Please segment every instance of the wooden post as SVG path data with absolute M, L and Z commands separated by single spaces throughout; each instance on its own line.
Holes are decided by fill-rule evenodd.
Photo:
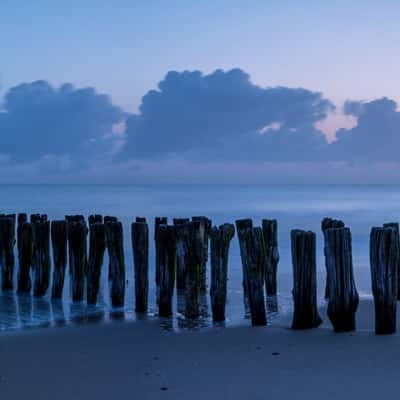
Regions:
M 159 225 L 157 236 L 159 256 L 159 289 L 159 315 L 162 317 L 169 317 L 172 313 L 172 301 L 175 282 L 176 254 L 176 246 L 175 229 L 173 226 L 163 225 Z
M 91 224 L 98 223 L 103 223 L 103 219 L 102 215 L 98 214 L 93 214 L 89 216 L 88 219 L 89 227 Z
M 2 290 L 12 290 L 14 287 L 14 269 L 15 259 L 13 250 L 15 242 L 15 214 L 11 214 L 7 215 L 2 214 L 0 217 L 0 261 L 2 281 Z
M 18 293 L 30 293 L 32 285 L 30 276 L 30 272 L 32 264 L 33 248 L 33 236 L 32 225 L 19 219 L 18 232 L 17 236 L 18 238 L 18 257 L 19 261 L 18 280 L 17 289 Z
M 394 227 L 387 226 L 382 228 L 373 227 L 370 236 L 370 259 L 372 287 L 375 309 L 375 330 L 376 334 L 390 334 L 396 332 L 396 305 L 397 295 L 399 252 L 399 241 L 398 230 Z
M 160 281 L 159 260 L 158 240 L 157 237 L 158 229 L 159 225 L 167 225 L 168 221 L 167 217 L 155 217 L 154 231 L 155 249 L 155 271 L 156 293 L 156 301 L 158 305 L 159 295 Z
M 111 222 L 118 222 L 118 218 L 114 216 L 104 216 L 104 223 Z
M 265 254 L 263 234 L 261 228 L 257 227 L 256 228 L 246 227 L 242 232 L 244 243 L 243 247 L 245 263 L 246 274 L 245 274 L 247 281 L 245 285 L 248 291 L 248 296 L 252 325 L 257 326 L 266 325 L 267 321 L 266 316 L 264 292 L 265 268 Z
M 246 244 L 245 237 L 246 239 L 247 230 L 253 228 L 253 223 L 251 219 L 240 219 L 235 221 L 236 225 L 236 230 L 238 238 L 240 253 L 242 264 L 242 272 L 243 276 L 242 278 L 244 307 L 246 316 L 250 312 L 249 308 L 249 304 L 247 283 L 247 279 L 246 275 L 247 271 L 246 265 L 247 261 L 246 250 Z
M 400 300 L 400 258 L 399 256 L 397 271 L 397 275 L 398 279 L 397 284 L 397 300 Z M 382 226 L 386 228 L 389 227 L 394 228 L 396 231 L 400 241 L 400 235 L 399 224 L 397 223 L 386 223 Z M 399 243 L 399 248 L 400 246 L 400 242 Z
M 177 247 L 177 256 L 176 279 L 177 290 L 185 290 L 185 258 L 184 243 L 178 236 L 176 245 Z M 189 223 L 190 222 L 189 218 L 173 218 L 173 225 L 176 226 Z
M 60 220 L 56 221 L 51 221 L 51 238 L 53 254 L 53 263 L 54 267 L 53 272 L 52 295 L 52 299 L 61 299 L 63 291 L 64 286 L 65 272 L 67 264 L 67 222 L 64 220 Z
M 139 313 L 146 313 L 148 308 L 148 288 L 149 284 L 148 273 L 149 262 L 148 258 L 149 254 L 149 233 L 148 224 L 145 222 L 139 221 L 131 223 L 131 240 L 133 252 L 134 262 L 135 290 L 135 311 Z
M 87 257 L 87 240 L 86 242 L 87 230 L 86 223 L 81 219 L 73 219 L 68 222 L 67 227 L 69 251 L 69 264 L 71 280 L 72 302 L 78 302 L 83 301 L 84 295 L 84 288 Z
M 299 230 L 291 230 L 291 243 L 293 270 L 293 278 L 294 286 L 293 290 L 294 306 L 294 312 L 293 316 L 292 329 L 308 329 L 317 327 L 323 322 L 318 313 L 317 302 L 316 258 L 316 237 L 315 232 Z
M 30 221 L 31 223 L 40 222 L 46 222 L 48 219 L 47 214 L 31 214 L 30 217 Z
M 207 263 L 208 259 L 209 241 L 209 235 L 211 228 L 211 221 L 208 217 L 202 216 L 194 216 L 191 221 L 196 221 L 200 222 L 201 228 L 201 238 L 203 251 L 202 256 L 200 268 L 200 289 L 202 292 L 206 291 L 207 285 Z
M 325 217 L 322 221 L 321 224 L 321 229 L 323 233 L 324 239 L 324 254 L 325 258 L 326 278 L 325 295 L 325 299 L 329 299 L 329 285 L 328 285 L 330 280 L 328 276 L 327 258 L 326 251 L 326 245 L 327 247 L 325 233 L 326 229 L 333 228 L 341 228 L 346 226 L 343 222 L 343 221 Z
M 230 243 L 234 235 L 235 230 L 233 224 L 224 224 L 219 226 L 219 228 L 213 227 L 210 234 L 211 248 L 211 282 L 210 293 L 213 318 L 214 321 L 225 321 L 225 310 L 227 294 L 228 264 L 229 251 Z
M 34 274 L 34 297 L 41 297 L 45 295 L 48 289 L 50 281 L 51 260 L 50 259 L 50 222 L 48 221 L 46 217 L 35 219 L 32 225 L 33 235 L 33 258 L 32 262 Z
M 135 219 L 136 222 L 147 223 L 146 218 L 144 217 L 136 217 L 136 221 Z
M 87 303 L 91 305 L 96 305 L 100 284 L 101 272 L 104 258 L 105 246 L 105 229 L 104 224 L 97 219 L 98 222 L 92 222 L 89 227 L 89 253 L 87 273 Z
M 124 307 L 125 291 L 125 266 L 123 246 L 123 232 L 122 223 L 118 221 L 109 221 L 105 223 L 106 245 L 108 251 L 110 263 L 109 264 L 109 279 L 111 303 L 113 307 Z
M 352 260 L 352 246 L 350 228 L 329 228 L 325 230 L 326 248 L 326 256 L 328 272 L 329 298 L 327 312 L 329 318 L 336 332 L 346 332 L 355 330 L 355 316 L 359 301 L 359 297 L 355 285 Z
M 278 233 L 277 222 L 274 218 L 273 220 L 263 219 L 262 221 L 262 225 L 264 241 L 266 256 L 266 264 L 265 269 L 266 273 L 265 277 L 266 291 L 268 296 L 276 296 L 277 292 L 277 268 L 279 260 L 278 241 Z

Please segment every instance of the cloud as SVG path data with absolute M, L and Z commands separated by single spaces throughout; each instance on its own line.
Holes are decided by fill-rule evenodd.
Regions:
M 25 83 L 10 89 L 4 99 L 3 110 L 0 114 L 0 140 L 1 152 L 11 156 L 12 160 L 25 162 L 45 157 L 74 156 L 88 154 L 96 151 L 100 147 L 112 147 L 110 136 L 114 125 L 120 123 L 124 119 L 124 114 L 120 108 L 112 104 L 108 96 L 99 94 L 92 88 L 75 89 L 71 84 L 65 84 L 58 88 L 53 88 L 47 81 L 37 81 L 30 83 Z
M 344 112 L 357 118 L 357 125 L 351 129 L 342 129 L 337 132 L 337 141 L 329 148 L 330 156 L 335 159 L 347 161 L 399 161 L 400 133 L 400 114 L 397 110 L 397 105 L 395 101 L 387 98 L 383 98 L 367 102 L 349 101 L 345 103 Z
M 327 142 L 322 132 L 315 128 L 315 124 L 325 118 L 328 112 L 334 109 L 333 104 L 319 93 L 303 89 L 294 89 L 283 87 L 263 88 L 252 83 L 248 74 L 238 68 L 226 72 L 219 69 L 207 76 L 198 71 L 169 72 L 159 84 L 158 89 L 149 91 L 143 98 L 139 109 L 140 113 L 129 117 L 126 122 L 126 142 L 120 154 L 123 159 L 155 159 L 182 156 L 190 159 L 279 160 L 295 160 L 318 159 Z

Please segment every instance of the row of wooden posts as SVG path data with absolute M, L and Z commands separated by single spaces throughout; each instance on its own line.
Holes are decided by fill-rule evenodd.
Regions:
M 61 299 L 63 292 L 65 274 L 68 258 L 72 302 L 82 302 L 86 291 L 86 302 L 91 305 L 96 304 L 99 290 L 104 254 L 107 249 L 109 257 L 108 277 L 112 307 L 124 307 L 126 280 L 122 223 L 114 216 L 89 215 L 88 226 L 83 215 L 70 215 L 61 220 L 48 221 L 47 215 L 31 214 L 29 223 L 26 214 L 0 214 L 0 264 L 3 290 L 12 290 L 14 286 L 14 260 L 15 226 L 18 255 L 17 293 L 32 293 L 37 297 L 45 296 L 49 289 L 51 271 L 50 248 L 51 241 L 54 268 L 51 295 L 52 299 Z M 234 225 L 228 223 L 212 227 L 210 218 L 202 217 L 174 218 L 171 226 L 165 217 L 156 217 L 154 238 L 156 251 L 155 274 L 159 315 L 165 317 L 171 316 L 174 287 L 184 292 L 186 318 L 197 318 L 200 314 L 200 293 L 206 290 L 206 272 L 210 242 L 211 254 L 211 279 L 210 292 L 213 320 L 224 321 L 227 290 L 229 246 L 235 232 Z M 243 269 L 243 288 L 245 309 L 250 313 L 252 325 L 265 325 L 267 321 L 265 296 L 275 296 L 277 292 L 277 267 L 279 260 L 276 220 L 262 220 L 262 227 L 254 227 L 251 219 L 235 220 Z M 351 231 L 342 221 L 326 218 L 322 222 L 327 277 L 325 295 L 328 302 L 327 313 L 335 331 L 351 331 L 355 329 L 355 317 L 359 299 L 353 274 Z M 395 222 L 371 229 L 370 242 L 370 258 L 372 285 L 375 307 L 375 328 L 377 333 L 393 333 L 396 329 L 396 305 L 400 297 L 399 272 L 400 266 L 399 225 Z M 316 236 L 313 231 L 291 230 L 291 244 L 293 271 L 293 292 L 294 308 L 292 329 L 305 329 L 318 327 L 323 322 L 318 312 L 316 282 Z M 131 225 L 131 238 L 134 263 L 136 312 L 147 312 L 149 277 L 149 229 L 145 218 L 139 216 Z M 87 236 L 89 232 L 89 254 L 87 254 Z

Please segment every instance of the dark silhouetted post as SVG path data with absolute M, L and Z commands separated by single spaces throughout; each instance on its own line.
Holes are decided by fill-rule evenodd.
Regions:
M 397 276 L 398 280 L 397 283 L 397 300 L 400 300 L 400 258 L 399 256 L 397 271 Z M 399 225 L 398 223 L 386 223 L 382 226 L 386 228 L 389 227 L 390 227 L 395 229 L 400 241 L 400 236 Z M 399 243 L 399 248 L 400 246 L 400 242 Z
M 148 292 L 149 280 L 148 276 L 149 260 L 149 230 L 145 218 L 131 224 L 131 239 L 133 252 L 134 264 L 135 288 L 135 311 L 139 313 L 146 313 L 148 308 Z
M 345 332 L 355 330 L 355 316 L 359 301 L 359 297 L 356 288 L 354 278 L 352 258 L 352 245 L 350 228 L 329 228 L 325 230 L 326 249 L 326 257 L 328 272 L 329 299 L 327 311 L 328 316 L 336 332 Z
M 101 272 L 103 263 L 106 244 L 105 243 L 105 225 L 97 219 L 97 222 L 92 222 L 89 226 L 89 254 L 87 272 L 87 303 L 91 305 L 96 305 L 100 284 Z
M 93 214 L 88 217 L 89 228 L 91 224 L 98 223 L 103 223 L 103 219 L 102 215 L 98 214 Z
M 315 232 L 299 230 L 291 230 L 291 244 L 293 271 L 293 278 L 294 286 L 293 290 L 294 310 L 292 325 L 292 329 L 308 329 L 317 327 L 323 322 L 318 313 L 317 302 L 316 260 L 316 237 Z
M 17 289 L 18 293 L 30 293 L 32 285 L 30 276 L 30 272 L 32 264 L 33 248 L 33 236 L 32 225 L 26 222 L 24 223 L 19 221 L 17 238 L 18 236 L 18 257 L 19 261 L 18 280 Z
M 157 233 L 158 233 L 158 227 L 161 225 L 167 225 L 168 221 L 167 217 L 155 217 L 154 231 L 155 249 L 155 271 L 156 293 L 156 301 L 158 305 L 159 295 L 160 276 L 159 265 L 159 257 Z
M 185 290 L 185 257 L 184 244 L 182 240 L 180 240 L 178 236 L 176 245 L 177 247 L 177 265 L 176 270 L 177 290 Z M 173 225 L 176 226 L 184 224 L 190 222 L 189 218 L 173 218 Z
M 52 299 L 61 299 L 63 291 L 65 275 L 65 272 L 67 264 L 67 222 L 64 220 L 57 221 L 51 221 L 51 238 L 53 254 L 53 263 L 54 267 L 53 272 L 52 295 Z
M 210 293 L 213 318 L 214 321 L 225 321 L 225 310 L 227 294 L 228 263 L 230 243 L 234 235 L 235 230 L 233 224 L 227 224 L 229 223 L 218 226 L 220 227 L 213 227 L 210 234 L 211 248 L 211 282 Z
M 194 216 L 191 221 L 196 221 L 200 222 L 201 228 L 201 238 L 203 251 L 202 256 L 200 268 L 200 290 L 204 292 L 207 288 L 207 263 L 208 259 L 209 241 L 209 235 L 211 228 L 211 221 L 208 217 L 202 216 Z
M 327 258 L 326 251 L 326 245 L 327 247 L 325 233 L 326 229 L 333 228 L 341 228 L 345 226 L 344 222 L 343 221 L 330 218 L 324 218 L 321 223 L 321 229 L 323 233 L 324 239 L 324 247 L 325 265 L 327 278 L 326 276 L 325 296 L 325 300 L 329 298 L 329 287 L 328 285 L 330 280 L 328 276 Z
M 2 290 L 12 290 L 14 287 L 14 267 L 15 261 L 14 254 L 13 250 L 15 242 L 15 214 L 11 214 L 7 215 L 2 214 L 0 217 L 0 259 L 2 282 Z
M 262 221 L 262 225 L 264 241 L 266 256 L 266 264 L 265 269 L 266 273 L 265 277 L 266 291 L 268 296 L 276 296 L 277 292 L 277 268 L 279 260 L 278 241 L 278 231 L 277 222 L 274 218 L 273 220 L 263 219 Z
M 123 230 L 121 222 L 116 221 L 105 222 L 106 243 L 109 255 L 110 264 L 109 265 L 109 274 L 110 292 L 111 302 L 113 307 L 123 307 L 125 298 L 125 264 L 123 248 Z
M 157 236 L 159 256 L 159 302 L 159 316 L 166 317 L 172 315 L 172 302 L 175 280 L 176 256 L 176 246 L 175 229 L 173 226 L 163 225 L 159 225 Z
M 79 302 L 83 300 L 84 296 L 84 291 L 87 256 L 87 227 L 85 221 L 78 218 L 74 220 L 70 220 L 67 225 L 69 252 L 69 263 L 71 280 L 72 298 L 73 302 Z
M 48 289 L 50 281 L 51 260 L 50 259 L 50 223 L 45 216 L 33 220 L 36 221 L 32 224 L 33 232 L 33 258 L 32 262 L 34 274 L 34 296 L 41 297 L 45 295 Z
M 397 278 L 399 257 L 399 243 L 398 230 L 394 227 L 387 226 L 382 228 L 373 227 L 370 236 L 370 259 L 372 287 L 375 309 L 375 332 L 378 334 L 390 334 L 396 332 Z
M 247 231 L 249 228 L 253 229 L 253 224 L 251 219 L 240 219 L 236 221 L 236 230 L 238 238 L 240 253 L 242 264 L 242 268 L 243 280 L 242 278 L 244 301 L 245 313 L 248 314 L 249 312 L 249 304 L 247 283 L 247 279 L 246 275 L 247 271 L 246 264 L 247 263 L 246 242 L 245 238 L 246 238 Z
M 144 217 L 136 217 L 135 222 L 147 223 L 146 218 Z

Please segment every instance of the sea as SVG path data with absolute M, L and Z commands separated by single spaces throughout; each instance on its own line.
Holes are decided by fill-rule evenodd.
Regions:
M 20 296 L 11 291 L 0 292 L 0 330 L 4 331 L 64 325 L 104 322 L 113 323 L 115 319 L 144 323 L 143 320 L 157 320 L 166 332 L 196 329 L 210 329 L 214 326 L 211 316 L 209 292 L 202 296 L 202 315 L 198 320 L 188 321 L 178 310 L 179 297 L 174 295 L 174 315 L 170 318 L 159 318 L 157 314 L 154 275 L 154 216 L 167 216 L 171 222 L 174 217 L 208 216 L 215 226 L 242 218 L 252 218 L 255 226 L 260 225 L 263 218 L 277 219 L 280 260 L 278 267 L 278 289 L 277 304 L 268 310 L 268 323 L 274 325 L 292 313 L 292 266 L 290 244 L 290 230 L 295 229 L 313 230 L 317 235 L 317 255 L 318 301 L 321 306 L 324 302 L 325 271 L 321 220 L 325 217 L 342 219 L 351 230 L 353 245 L 353 258 L 357 287 L 361 298 L 371 298 L 369 259 L 369 236 L 371 228 L 387 222 L 397 222 L 400 218 L 400 186 L 372 185 L 222 185 L 187 184 L 183 185 L 0 185 L 0 213 L 46 213 L 50 220 L 62 219 L 69 214 L 98 214 L 116 216 L 124 225 L 124 249 L 127 281 L 125 307 L 117 312 L 111 307 L 107 277 L 108 257 L 106 253 L 103 266 L 99 301 L 97 307 L 89 307 L 84 303 L 72 303 L 70 295 L 69 277 L 67 272 L 62 302 L 52 302 L 49 295 L 39 299 L 26 295 Z M 134 285 L 133 262 L 130 234 L 130 225 L 137 216 L 147 217 L 150 230 L 149 312 L 146 316 L 134 313 Z M 242 267 L 237 236 L 231 242 L 228 270 L 228 293 L 225 326 L 249 325 L 250 321 L 244 311 L 242 283 Z M 207 280 L 211 276 L 209 263 L 207 269 Z M 15 276 L 18 269 L 16 249 Z

